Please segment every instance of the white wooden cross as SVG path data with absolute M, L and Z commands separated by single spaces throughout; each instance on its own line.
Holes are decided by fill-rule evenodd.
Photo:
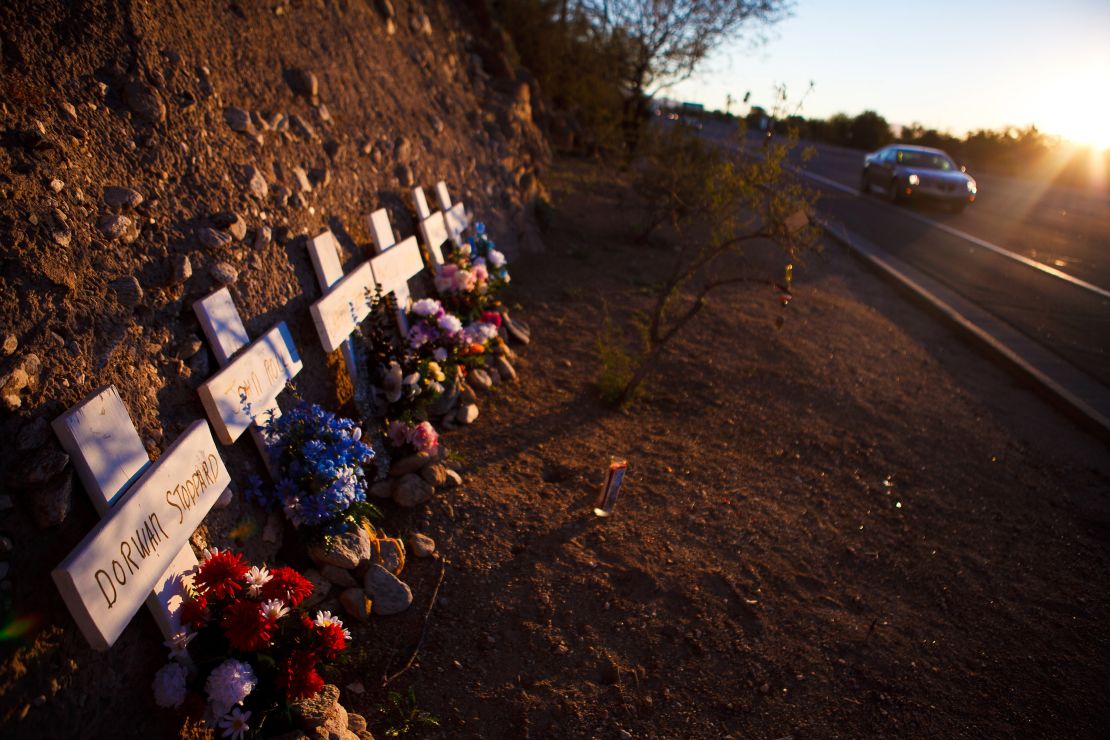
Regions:
M 197 560 L 187 540 L 231 481 L 206 421 L 196 420 L 152 465 L 115 387 L 106 385 L 54 420 L 53 428 L 102 520 L 51 574 L 79 628 L 92 647 L 103 651 L 113 644 L 145 601 L 167 639 L 181 631 L 179 612 Z
M 454 244 L 458 247 L 463 245 L 462 235 L 469 226 L 469 219 L 464 204 L 460 202 L 452 205 L 446 184 L 442 179 L 436 183 L 435 189 L 436 199 L 440 209 L 443 213 L 448 234 Z
M 341 347 L 352 383 L 357 383 L 357 365 L 349 337 L 369 312 L 369 296 L 374 292 L 374 276 L 369 262 L 364 262 L 344 278 L 339 257 L 339 246 L 331 230 L 326 230 L 308 242 L 308 250 L 322 291 L 324 295 L 309 308 L 324 350 L 329 353 Z
M 248 428 L 268 468 L 271 462 L 262 428 L 269 419 L 280 417 L 281 413 L 276 398 L 288 382 L 300 372 L 302 363 L 285 322 L 280 322 L 248 347 L 249 337 L 228 289 L 225 287 L 194 303 L 194 311 L 222 369 L 199 387 L 199 395 L 218 438 L 224 444 L 231 444 Z
M 424 267 L 416 237 L 409 237 L 397 245 L 387 212 L 382 208 L 370 214 L 369 225 L 377 255 L 369 261 L 376 284 L 380 287 L 383 294 L 393 293 L 398 306 L 397 322 L 403 336 L 407 333 L 408 327 L 405 315 L 411 301 L 408 280 L 420 273 Z
M 445 264 L 442 248 L 443 244 L 449 240 L 448 229 L 442 212 L 438 211 L 432 213 L 429 207 L 422 187 L 416 186 L 412 191 L 419 222 L 419 230 L 425 244 L 428 248 L 432 263 L 429 268 L 436 271 Z

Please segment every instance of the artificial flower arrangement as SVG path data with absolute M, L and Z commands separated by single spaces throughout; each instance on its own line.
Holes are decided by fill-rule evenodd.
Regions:
M 293 526 L 321 538 L 350 531 L 363 524 L 366 517 L 380 514 L 366 499 L 368 485 L 366 468 L 374 462 L 374 450 L 362 440 L 361 430 L 352 420 L 336 416 L 317 405 L 300 401 L 292 410 L 276 418 L 271 417 L 263 428 L 277 480 L 272 490 L 264 488 L 260 479 L 253 477 L 247 493 L 249 497 L 266 509 L 281 509 Z
M 445 257 L 446 263 L 438 269 L 434 280 L 436 289 L 446 309 L 468 323 L 476 323 L 483 314 L 496 310 L 499 306 L 496 295 L 510 280 L 505 257 L 488 238 L 484 224 L 478 223 L 475 227 L 475 236 L 470 237 L 460 248 L 449 247 Z
M 313 583 L 289 567 L 249 566 L 238 553 L 209 548 L 195 569 L 191 593 L 180 609 L 183 630 L 165 643 L 170 650 L 170 661 L 156 673 L 153 684 L 156 704 L 166 708 L 184 708 L 187 713 L 234 740 L 291 729 L 290 704 L 313 697 L 325 685 L 318 669 L 337 659 L 352 639 L 342 622 L 324 610 L 312 616 L 300 605 L 313 593 Z

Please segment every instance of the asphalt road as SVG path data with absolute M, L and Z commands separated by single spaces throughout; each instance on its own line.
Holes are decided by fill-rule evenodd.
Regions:
M 937 206 L 888 204 L 881 194 L 862 195 L 858 190 L 863 153 L 857 151 L 815 144 L 817 155 L 801 166 L 819 193 L 818 214 L 941 282 L 1104 385 L 1110 388 L 1110 192 L 1093 193 L 1001 177 L 975 175 L 981 196 L 961 214 Z M 724 142 L 729 133 L 707 128 L 705 135 Z M 1028 265 L 1029 260 L 1044 265 L 1047 270 Z

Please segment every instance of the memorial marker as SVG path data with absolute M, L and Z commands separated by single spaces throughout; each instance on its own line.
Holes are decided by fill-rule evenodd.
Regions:
M 302 363 L 285 322 L 280 322 L 259 339 L 242 349 L 249 339 L 244 325 L 226 287 L 194 303 L 194 310 L 222 369 L 199 387 L 199 395 L 218 438 L 224 444 L 232 444 L 248 428 L 266 463 L 270 465 L 268 450 L 261 428 L 269 419 L 279 417 L 281 412 L 276 400 L 281 391 L 301 370 Z
M 418 186 L 412 190 L 419 221 L 419 230 L 425 244 L 428 248 L 432 263 L 428 267 L 435 271 L 445 264 L 442 249 L 442 245 L 449 240 L 447 226 L 442 212 L 431 213 L 422 188 Z
M 447 231 L 453 243 L 460 247 L 463 243 L 462 235 L 469 226 L 469 218 L 466 213 L 465 207 L 461 202 L 452 205 L 446 184 L 442 180 L 436 183 L 435 189 L 436 197 L 440 209 L 443 213 Z
M 326 230 L 309 242 L 308 249 L 319 283 L 325 294 L 310 307 L 310 312 L 325 351 L 330 353 L 341 347 L 352 383 L 357 381 L 357 368 L 349 337 L 369 312 L 369 296 L 374 292 L 374 278 L 369 262 L 364 262 L 344 278 L 338 255 L 339 246 L 330 230 Z
M 152 466 L 116 389 L 110 385 L 95 392 L 53 422 L 54 431 L 70 457 L 102 521 L 51 574 L 82 633 L 96 650 L 110 648 L 145 600 L 164 636 L 170 637 L 181 630 L 178 614 L 196 559 L 187 540 L 230 481 L 206 422 L 198 419 Z
M 380 287 L 383 294 L 393 293 L 398 306 L 397 322 L 402 334 L 406 334 L 408 328 L 405 313 L 411 300 L 411 295 L 407 281 L 420 273 L 424 267 L 418 244 L 415 237 L 410 237 L 396 245 L 387 212 L 381 208 L 369 216 L 369 224 L 375 248 L 378 253 L 370 262 L 376 284 Z

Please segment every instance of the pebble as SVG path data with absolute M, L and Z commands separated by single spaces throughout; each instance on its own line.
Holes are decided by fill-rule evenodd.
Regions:
M 386 19 L 390 19 L 394 17 L 395 13 L 391 0 L 375 0 L 375 6 L 379 13 Z
M 373 608 L 373 601 L 368 597 L 363 589 L 353 586 L 343 591 L 339 596 L 339 600 L 346 614 L 359 623 L 367 623 Z
M 48 186 L 53 192 L 58 193 L 65 187 L 64 182 L 59 179 L 55 178 L 49 181 Z
M 188 256 L 183 254 L 177 254 L 173 256 L 171 263 L 171 279 L 173 284 L 180 284 L 189 279 L 192 275 L 192 266 Z
M 132 80 L 125 85 L 123 93 L 125 101 L 129 108 L 141 118 L 151 123 L 159 123 L 165 121 L 166 115 L 165 106 L 156 90 L 144 81 L 138 80 Z
M 13 333 L 5 337 L 2 346 L 2 351 L 5 356 L 9 356 L 15 352 L 18 347 L 18 339 Z
M 443 485 L 445 489 L 453 488 L 462 485 L 463 481 L 461 474 L 457 471 L 448 467 L 446 470 L 446 479 Z
M 517 373 L 509 361 L 505 357 L 498 356 L 495 361 L 497 370 L 502 380 L 515 381 L 517 378 Z
M 60 107 L 73 121 L 77 122 L 77 112 L 75 108 L 71 103 L 67 102 L 63 102 Z
M 143 296 L 143 290 L 137 279 L 133 276 L 128 276 L 110 282 L 108 286 L 115 294 L 118 302 L 122 305 L 128 307 L 133 308 L 141 303 Z
M 447 475 L 445 466 L 435 463 L 423 467 L 419 472 L 420 477 L 425 481 L 434 487 L 442 487 L 446 481 Z
M 235 283 L 238 277 L 238 271 L 230 264 L 226 262 L 217 262 L 209 268 L 210 275 L 221 285 L 229 285 Z
M 101 232 L 111 240 L 116 239 L 123 235 L 126 230 L 131 224 L 131 219 L 125 216 L 116 214 L 106 214 L 99 219 L 98 226 Z
M 249 165 L 246 170 L 246 174 L 248 179 L 248 187 L 255 196 L 261 200 L 266 198 L 268 194 L 268 185 L 266 180 L 259 169 L 253 165 Z
M 416 472 L 435 461 L 435 457 L 429 453 L 419 452 L 401 459 L 393 463 L 390 469 L 390 475 L 397 477 Z
M 409 508 L 420 505 L 428 501 L 434 493 L 434 488 L 416 474 L 409 473 L 399 478 L 394 487 L 392 495 L 394 500 L 398 505 Z
M 526 345 L 530 343 L 530 329 L 528 325 L 519 319 L 512 319 L 506 314 L 504 317 L 503 323 L 510 337 L 520 343 Z
M 330 537 L 326 543 L 319 543 L 309 546 L 308 551 L 309 556 L 320 566 L 330 565 L 345 569 L 354 569 L 363 561 L 370 559 L 373 553 L 372 544 L 369 534 L 361 527 L 356 527 L 354 530 Z
M 394 145 L 394 160 L 405 161 L 411 159 L 411 141 L 406 137 L 400 136 L 396 138 Z
M 254 251 L 263 249 L 270 244 L 272 237 L 272 231 L 270 227 L 262 224 L 256 231 L 253 246 Z
M 475 404 L 467 404 L 460 407 L 456 415 L 456 419 L 459 423 L 468 425 L 474 422 L 479 417 L 479 407 Z
M 432 538 L 420 533 L 411 533 L 407 539 L 407 543 L 408 549 L 415 557 L 422 558 L 430 557 L 435 552 L 436 544 Z
M 197 229 L 197 238 L 204 247 L 211 249 L 215 249 L 232 245 L 233 239 L 229 233 L 205 226 Z
M 372 564 L 364 577 L 364 589 L 366 593 L 373 601 L 372 612 L 377 615 L 386 616 L 402 612 L 411 605 L 413 598 L 410 587 L 386 569 L 377 564 Z
M 251 120 L 250 115 L 246 110 L 234 106 L 230 106 L 224 109 L 224 119 L 232 130 L 243 133 L 248 132 L 251 128 Z
M 468 384 L 476 390 L 484 392 L 489 391 L 493 384 L 489 374 L 483 368 L 474 368 L 469 371 L 468 376 Z
M 300 116 L 294 113 L 289 115 L 289 121 L 291 129 L 305 139 L 316 140 L 318 136 L 313 126 L 306 121 Z
M 292 170 L 298 186 L 301 192 L 311 192 L 312 186 L 305 170 L 301 167 L 294 167 Z
M 297 94 L 310 99 L 315 99 L 318 93 L 318 81 L 316 76 L 312 71 L 301 69 L 292 69 L 289 74 L 289 83 L 294 92 Z
M 62 524 L 70 512 L 72 505 L 72 489 L 73 477 L 71 472 L 66 471 L 60 477 L 37 486 L 24 498 L 28 501 L 31 518 L 38 527 L 44 529 Z
M 321 566 L 320 572 L 328 581 L 337 586 L 344 588 L 356 587 L 357 583 L 349 570 L 334 565 L 326 564 Z
M 415 177 L 411 166 L 404 164 L 399 164 L 395 169 L 395 174 L 398 179 L 399 184 L 403 187 L 412 187 L 415 182 Z
M 124 210 L 134 208 L 143 202 L 143 196 L 136 191 L 130 188 L 118 186 L 110 186 L 105 188 L 103 196 L 104 203 L 111 208 Z

